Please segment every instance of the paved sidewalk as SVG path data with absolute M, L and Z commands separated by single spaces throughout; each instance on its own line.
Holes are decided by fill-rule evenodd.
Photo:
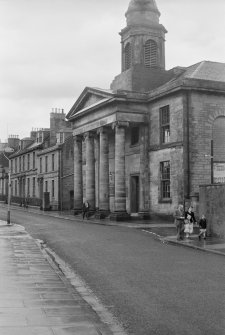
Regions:
M 77 289 L 73 286 L 56 265 L 39 246 L 37 242 L 26 232 L 22 226 L 16 225 L 7 225 L 6 222 L 0 221 L 0 328 L 0 335 L 114 335 L 125 335 L 125 334 L 115 320 L 111 320 L 104 307 L 95 301 L 95 297 L 73 276 L 73 280 L 77 282 Z M 97 306 L 99 313 L 90 306 L 89 301 Z
M 152 234 L 165 243 L 168 243 L 180 246 L 192 248 L 208 252 L 219 254 L 225 256 L 225 239 L 217 237 L 209 236 L 204 240 L 202 238 L 199 242 L 198 235 L 199 228 L 195 226 L 193 234 L 187 239 L 177 241 L 176 234 L 176 229 L 174 224 L 168 224 L 167 226 L 163 225 L 153 225 L 153 227 L 149 227 L 142 229 L 151 234 Z

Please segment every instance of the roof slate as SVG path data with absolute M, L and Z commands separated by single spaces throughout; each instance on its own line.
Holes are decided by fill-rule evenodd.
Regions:
M 225 63 L 214 62 L 208 61 L 202 61 L 187 68 L 185 72 L 181 75 L 185 78 L 197 79 L 202 80 L 212 81 L 225 82 Z

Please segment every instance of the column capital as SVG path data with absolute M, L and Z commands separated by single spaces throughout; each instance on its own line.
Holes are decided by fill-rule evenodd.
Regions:
M 109 129 L 108 127 L 104 126 L 101 127 L 97 129 L 97 134 L 108 133 Z
M 96 135 L 94 134 L 97 134 L 91 131 L 89 131 L 83 134 L 84 141 L 85 140 L 90 138 L 94 138 Z
M 82 142 L 82 135 L 77 135 L 73 136 L 73 141 L 76 142 Z
M 129 127 L 129 122 L 127 121 L 117 121 L 112 124 L 112 128 L 113 130 L 117 127 L 118 128 L 122 127 L 126 128 Z

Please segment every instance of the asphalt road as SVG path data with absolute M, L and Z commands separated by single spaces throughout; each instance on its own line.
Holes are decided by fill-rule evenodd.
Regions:
M 129 228 L 114 226 L 105 226 L 94 224 L 88 221 L 84 223 L 31 214 L 24 211 L 17 211 L 13 210 L 11 214 L 12 221 L 23 225 L 32 236 L 43 240 L 81 276 L 101 300 L 123 325 L 129 334 L 144 335 L 225 335 L 225 257 L 217 255 L 209 254 L 199 251 L 161 243 L 143 231 Z M 5 218 L 5 209 L 0 208 L 0 219 Z

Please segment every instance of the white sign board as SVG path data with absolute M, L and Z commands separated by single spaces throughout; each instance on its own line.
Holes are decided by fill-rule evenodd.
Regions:
M 216 183 L 225 183 L 225 163 L 213 163 L 213 182 Z

